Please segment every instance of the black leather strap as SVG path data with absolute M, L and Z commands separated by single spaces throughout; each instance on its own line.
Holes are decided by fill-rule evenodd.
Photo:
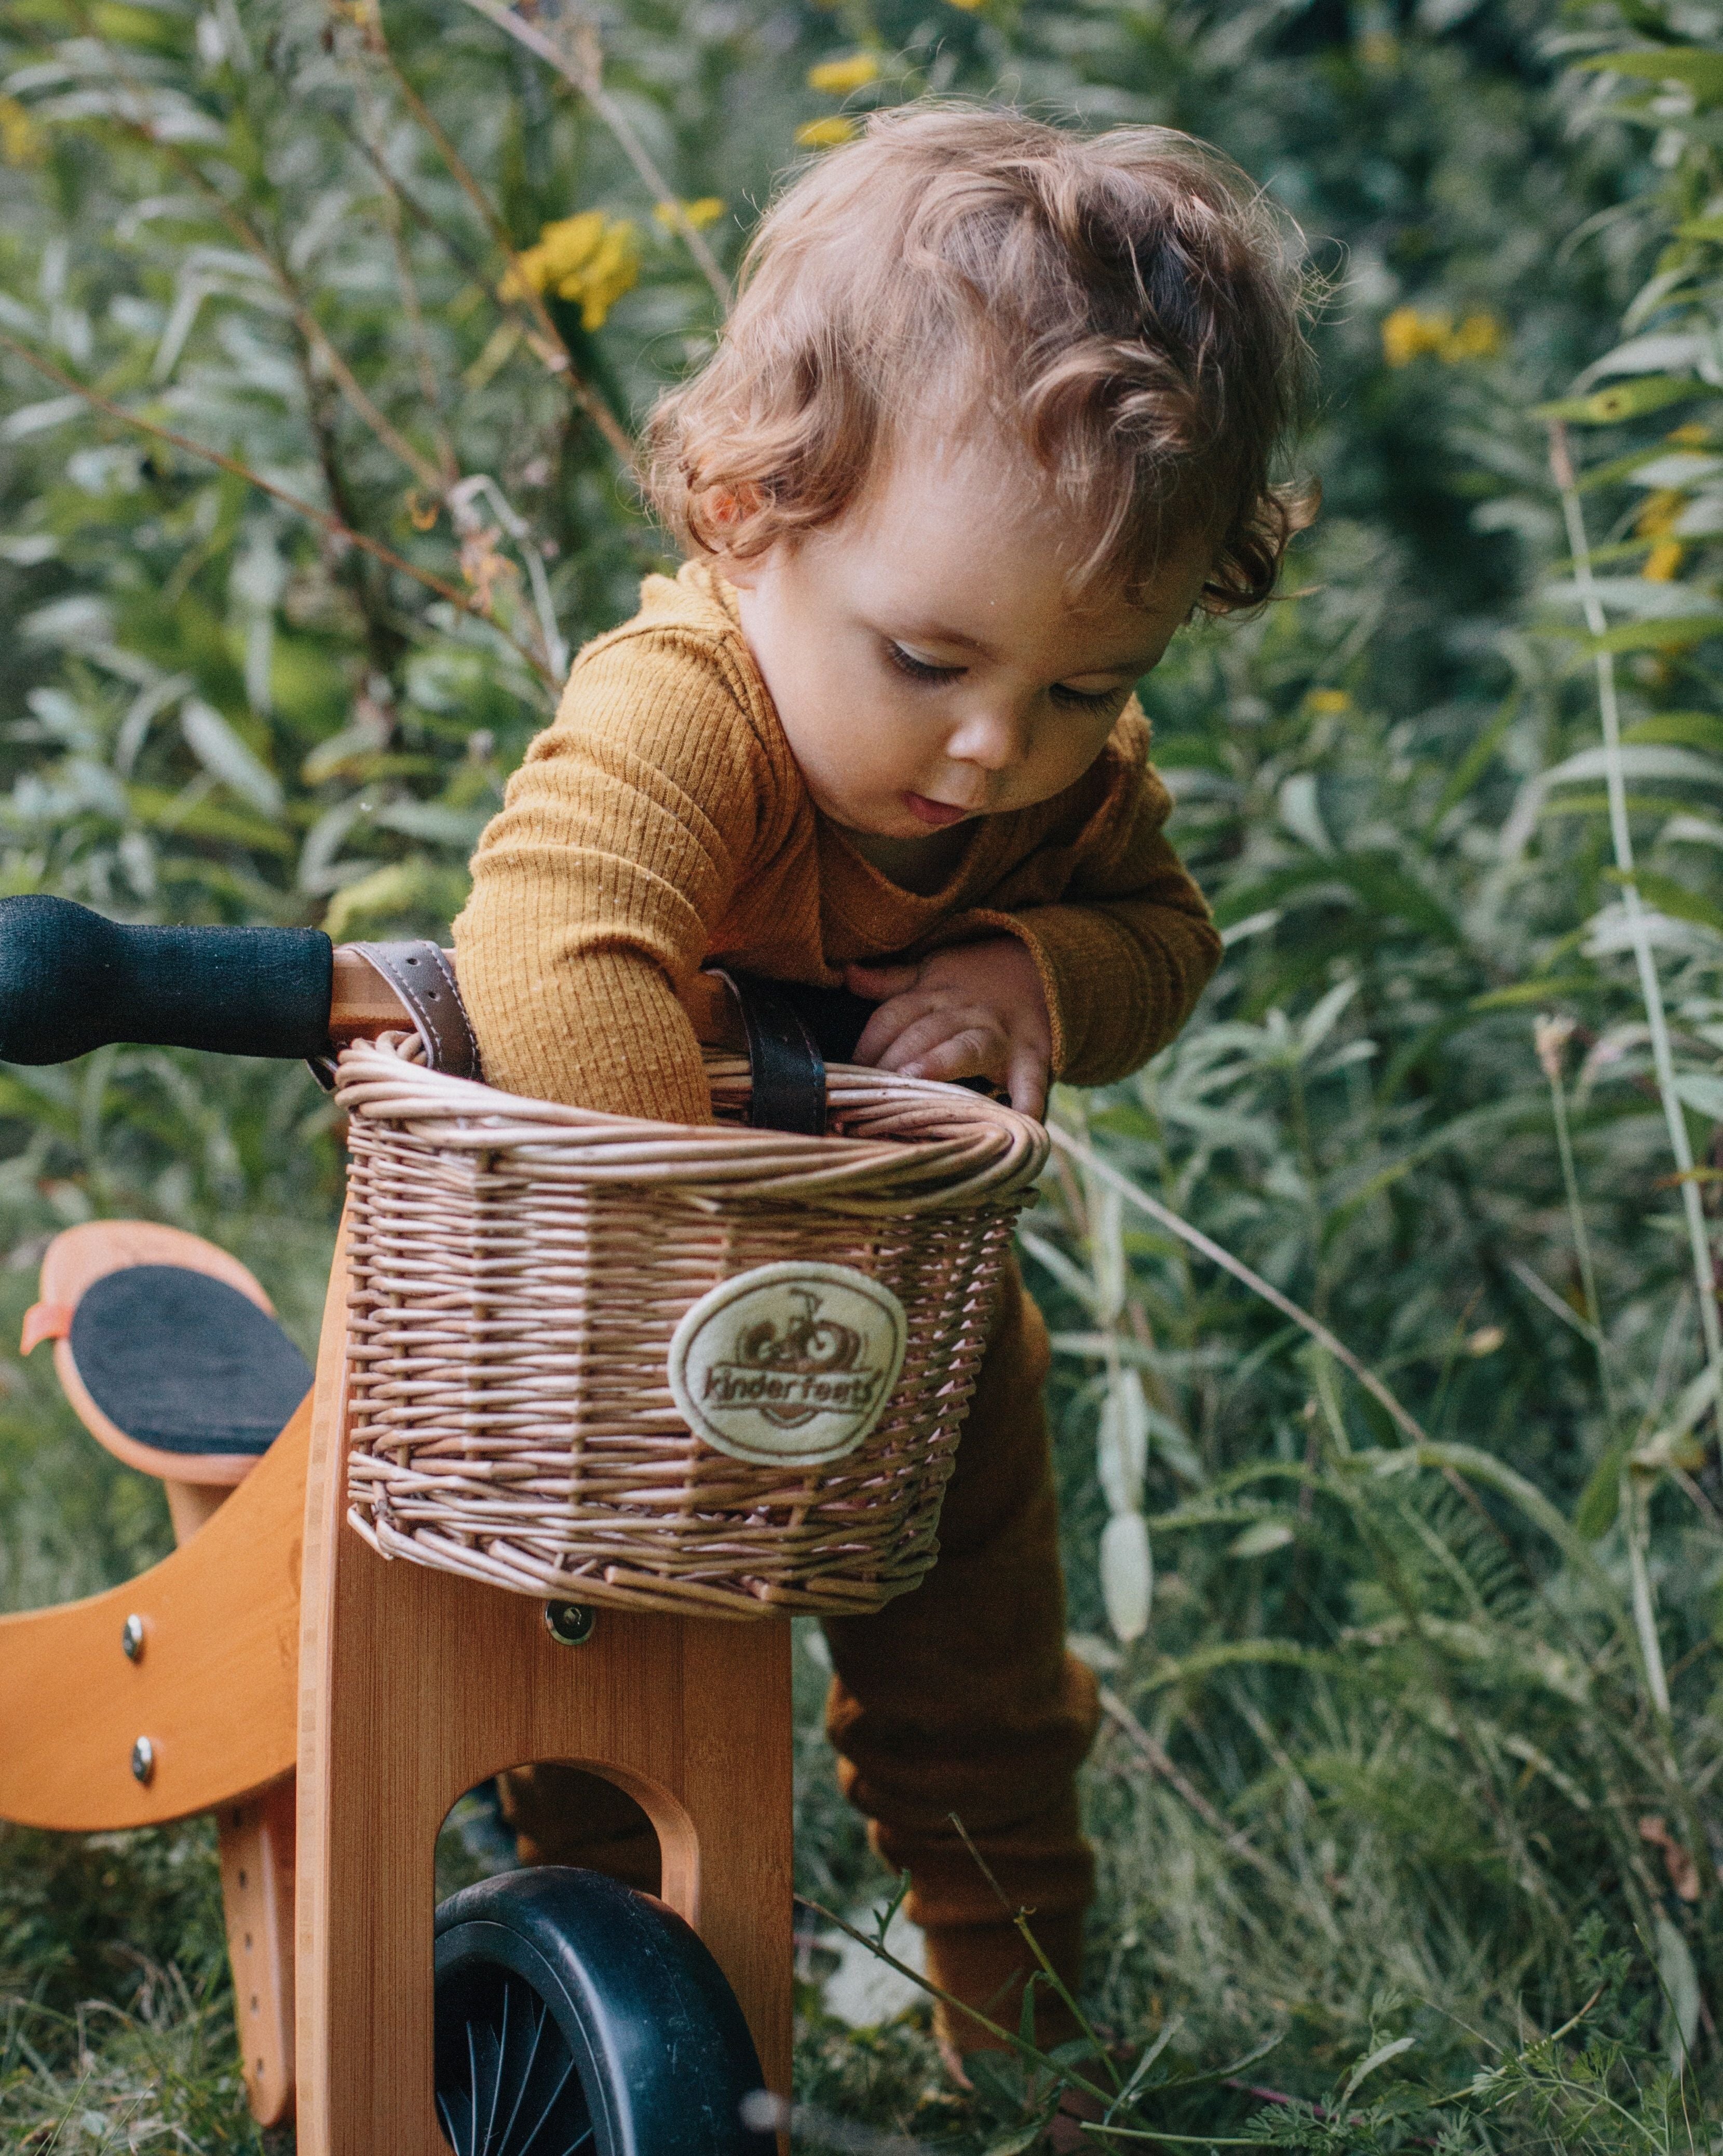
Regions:
M 730 985 L 743 1020 L 751 1070 L 749 1125 L 813 1136 L 824 1136 L 828 1124 L 825 1063 L 813 1036 L 782 984 L 715 968 L 709 969 Z

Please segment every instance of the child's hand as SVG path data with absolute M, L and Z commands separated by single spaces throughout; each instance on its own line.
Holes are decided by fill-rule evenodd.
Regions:
M 980 1076 L 1006 1088 L 1014 1109 L 1039 1118 L 1045 1109 L 1051 1055 L 1051 1021 L 1033 958 L 1016 937 L 1000 936 L 940 950 L 918 962 L 847 967 L 845 982 L 853 993 L 880 1002 L 856 1045 L 856 1061 L 912 1077 L 951 1081 Z

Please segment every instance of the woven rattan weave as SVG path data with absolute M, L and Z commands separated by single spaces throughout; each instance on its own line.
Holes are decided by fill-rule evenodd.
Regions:
M 748 1099 L 745 1062 L 707 1057 L 717 1124 L 689 1127 L 609 1116 L 517 1097 L 420 1068 L 418 1042 L 391 1036 L 342 1055 L 336 1090 L 351 1119 L 350 1518 L 377 1548 L 523 1593 L 692 1614 L 865 1614 L 916 1584 L 934 1560 L 939 1503 L 984 1348 L 1015 1221 L 1046 1158 L 1041 1126 L 965 1090 L 835 1065 L 828 1074 L 831 1134 L 820 1139 L 737 1127 Z M 841 1428 L 841 1414 L 794 1402 L 861 1399 L 874 1378 L 861 1342 L 871 1309 L 900 1306 L 901 1369 L 853 1448 L 815 1464 L 739 1457 L 697 1434 L 678 1408 L 669 1364 L 703 1299 L 724 1304 L 727 1284 L 807 1312 L 795 1327 L 755 1324 L 719 1375 L 792 1402 L 759 1409 L 789 1425 L 772 1443 L 795 1446 L 797 1419 Z

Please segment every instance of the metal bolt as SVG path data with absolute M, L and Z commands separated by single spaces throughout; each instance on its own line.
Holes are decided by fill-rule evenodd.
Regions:
M 156 1764 L 154 1747 L 152 1739 L 147 1736 L 141 1736 L 135 1741 L 131 1755 L 131 1770 L 135 1779 L 142 1785 L 148 1785 L 152 1779 Z
M 591 1607 L 568 1601 L 548 1601 L 544 1606 L 544 1622 L 552 1638 L 560 1645 L 571 1647 L 586 1644 L 594 1636 L 598 1613 Z
M 136 1613 L 127 1615 L 123 1625 L 121 1638 L 122 1650 L 128 1660 L 136 1664 L 142 1658 L 146 1642 L 144 1620 Z

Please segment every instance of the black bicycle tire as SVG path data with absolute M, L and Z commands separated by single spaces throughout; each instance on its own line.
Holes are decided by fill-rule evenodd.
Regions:
M 440 1906 L 435 1923 L 440 2092 L 459 2082 L 454 2023 L 491 1984 L 500 1998 L 508 1975 L 522 1981 L 548 2011 L 571 2055 L 591 2119 L 590 2156 L 772 2156 L 776 2138 L 743 2123 L 743 2101 L 764 2082 L 756 2051 L 738 2001 L 709 1951 L 692 1928 L 663 1902 L 598 1873 L 568 1866 L 542 1866 L 502 1873 L 462 1890 Z

